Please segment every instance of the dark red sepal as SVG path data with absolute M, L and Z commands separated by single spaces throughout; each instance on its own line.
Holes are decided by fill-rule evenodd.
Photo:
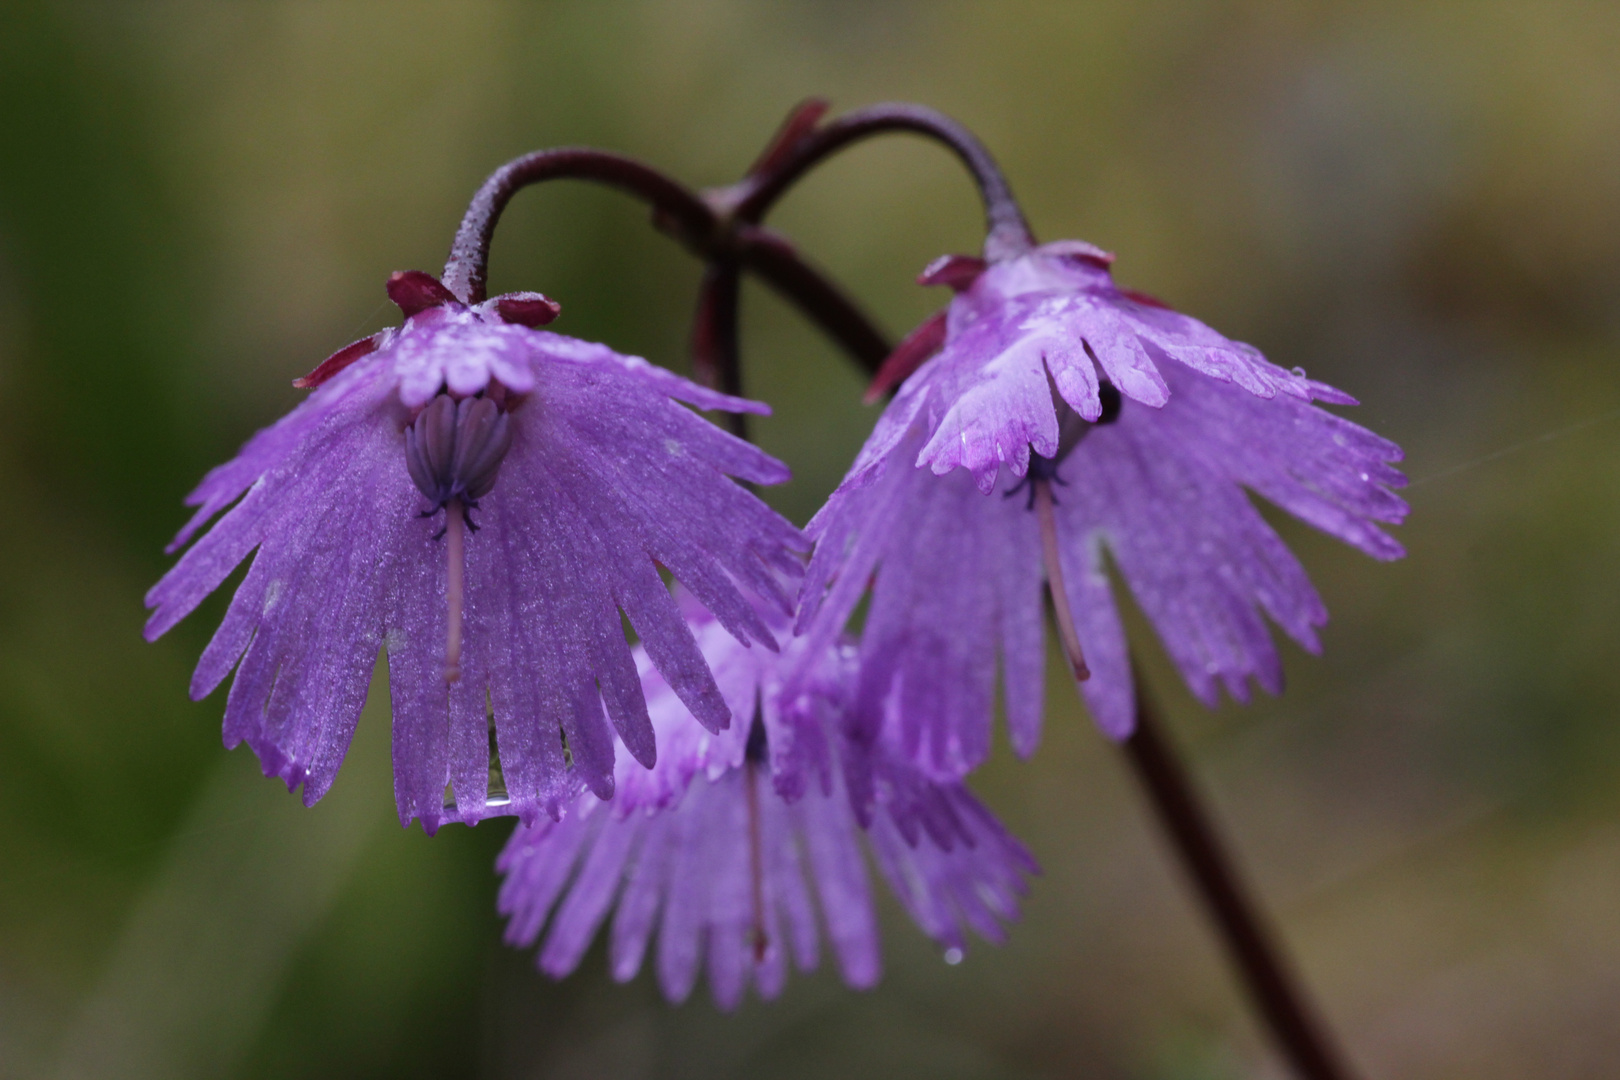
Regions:
M 1120 294 L 1130 300 L 1146 306 L 1168 310 L 1174 310 L 1169 304 L 1150 294 L 1130 289 L 1119 289 Z
M 830 107 L 830 102 L 825 99 L 812 97 L 798 104 L 788 116 L 759 157 L 748 171 L 748 175 L 756 176 L 775 169 L 797 149 L 800 142 L 813 131 Z
M 562 308 L 559 303 L 537 292 L 506 293 L 496 299 L 496 308 L 503 321 L 533 328 L 548 324 L 558 317 Z
M 968 289 L 988 267 L 984 259 L 966 255 L 943 255 L 931 262 L 917 278 L 918 283 L 925 286 L 946 285 L 959 293 Z
M 308 374 L 293 381 L 294 387 L 302 389 L 314 389 L 356 361 L 376 350 L 378 346 L 377 336 L 375 335 L 354 342 L 335 352 Z
M 946 310 L 941 310 L 920 324 L 901 341 L 883 362 L 874 376 L 863 398 L 865 404 L 874 404 L 896 388 L 944 345 L 947 329 Z
M 433 307 L 448 303 L 458 303 L 457 298 L 436 277 L 421 271 L 402 271 L 391 274 L 386 287 L 388 296 L 402 311 L 407 318 Z

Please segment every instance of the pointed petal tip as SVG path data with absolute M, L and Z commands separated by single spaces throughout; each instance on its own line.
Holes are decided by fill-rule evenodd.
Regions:
M 378 335 L 373 335 L 351 343 L 336 351 L 314 369 L 306 375 L 293 380 L 292 386 L 301 389 L 312 389 L 319 386 L 358 360 L 378 349 Z
M 946 285 L 958 293 L 967 290 L 989 266 L 983 258 L 957 254 L 946 254 L 931 261 L 918 276 L 917 283 L 924 286 Z
M 651 770 L 656 766 L 658 758 L 656 743 L 649 726 L 647 733 L 648 737 L 644 739 L 625 740 L 621 735 L 621 741 L 632 756 L 643 768 Z

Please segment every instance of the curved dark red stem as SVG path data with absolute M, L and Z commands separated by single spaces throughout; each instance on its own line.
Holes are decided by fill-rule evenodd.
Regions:
M 742 265 L 759 276 L 813 320 L 840 345 L 869 373 L 875 373 L 892 350 L 892 344 L 859 307 L 847 298 L 840 289 L 799 255 L 791 243 L 778 234 L 759 226 L 739 225 L 737 229 L 737 256 Z
M 586 180 L 614 187 L 641 198 L 694 237 L 712 230 L 717 222 L 713 211 L 692 191 L 648 165 L 623 155 L 582 147 L 562 147 L 535 152 L 506 163 L 489 176 L 470 202 L 456 235 L 444 271 L 443 282 L 462 302 L 477 303 L 485 299 L 488 253 L 496 224 L 509 201 L 522 188 L 547 180 L 567 178 Z
M 726 259 L 709 263 L 700 286 L 690 339 L 694 373 L 701 382 L 731 396 L 743 397 L 739 349 L 740 268 L 734 260 Z M 726 421 L 733 434 L 746 441 L 750 438 L 747 413 L 726 413 Z
M 1034 247 L 1034 237 L 1001 169 L 982 142 L 959 122 L 933 109 L 906 103 L 884 103 L 848 112 L 800 137 L 790 152 L 779 153 L 758 172 L 732 189 L 732 214 L 741 221 L 759 222 L 782 194 L 820 162 L 852 144 L 879 134 L 906 132 L 932 139 L 950 149 L 970 171 L 983 200 L 987 223 L 985 257 L 993 261 L 1016 256 Z
M 489 248 L 496 225 L 509 200 L 523 187 L 554 179 L 579 179 L 615 187 L 653 206 L 656 223 L 709 262 L 728 260 L 756 273 L 872 371 L 889 351 L 888 342 L 855 303 L 822 273 L 804 260 L 784 237 L 754 225 L 734 225 L 722 219 L 700 195 L 652 167 L 634 159 L 606 151 L 575 147 L 539 151 L 508 162 L 491 174 L 472 199 L 457 232 L 443 274 L 443 283 L 461 301 L 474 304 L 485 299 Z

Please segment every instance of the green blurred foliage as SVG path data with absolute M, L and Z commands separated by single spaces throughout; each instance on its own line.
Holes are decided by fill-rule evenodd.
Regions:
M 796 99 L 919 99 L 960 116 L 998 153 L 1043 237 L 1084 236 L 1120 253 L 1119 276 L 1362 398 L 1355 417 L 1404 443 L 1414 483 L 1405 562 L 1380 567 L 1288 521 L 1278 523 L 1313 571 L 1334 616 L 1320 660 L 1288 648 L 1288 694 L 1208 714 L 1187 697 L 1137 618 L 1151 677 L 1256 880 L 1354 1057 L 1375 1077 L 1605 1076 L 1620 1049 L 1620 667 L 1615 661 L 1620 590 L 1620 8 L 1576 0 L 956 2 L 732 0 L 512 3 L 5 3 L 0 22 L 0 455 L 9 482 L 0 547 L 0 1076 L 837 1076 L 1202 1078 L 1280 1075 L 1110 747 L 1094 734 L 1051 658 L 1047 742 L 1030 764 L 1001 753 L 974 782 L 1046 866 L 1011 943 L 951 967 L 890 908 L 883 986 L 855 995 L 824 970 L 728 1018 L 701 999 L 669 1008 L 647 978 L 615 986 L 599 949 L 561 985 L 500 944 L 491 864 L 505 827 L 401 832 L 390 808 L 385 695 L 376 693 L 335 791 L 310 811 L 218 743 L 220 700 L 186 701 L 187 672 L 223 607 L 217 599 L 156 646 L 140 641 L 141 605 L 190 484 L 298 398 L 288 383 L 336 347 L 390 321 L 380 286 L 393 269 L 436 269 L 468 195 L 496 163 L 538 146 L 585 142 L 634 153 L 702 185 L 733 180 Z M 681 369 L 697 268 L 618 195 L 562 185 L 520 197 L 494 250 L 494 288 L 540 288 L 564 301 L 562 328 Z M 980 219 L 970 187 L 938 149 L 903 139 L 856 149 L 798 189 L 773 219 L 898 334 L 941 302 L 910 279 L 936 253 L 974 248 Z M 748 389 L 777 409 L 757 430 L 797 475 L 770 498 L 802 521 L 833 486 L 872 422 L 852 368 L 778 299 L 753 286 L 744 294 Z

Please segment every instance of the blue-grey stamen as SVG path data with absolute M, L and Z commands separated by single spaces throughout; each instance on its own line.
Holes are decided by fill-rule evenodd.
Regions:
M 491 399 L 481 396 L 457 401 L 443 392 L 434 398 L 405 430 L 406 464 L 414 484 L 433 505 L 422 516 L 435 514 L 453 500 L 459 500 L 466 509 L 474 509 L 495 484 L 501 464 L 512 443 L 509 418 Z M 477 531 L 470 517 L 466 520 L 469 530 Z
M 1027 511 L 1035 508 L 1035 482 L 1045 482 L 1059 486 L 1067 486 L 1067 482 L 1057 474 L 1059 466 L 1094 428 L 1116 422 L 1122 407 L 1122 398 L 1117 388 L 1110 382 L 1102 381 L 1099 387 L 1101 410 L 1098 420 L 1088 422 L 1076 412 L 1053 390 L 1053 401 L 1058 413 L 1059 429 L 1059 443 L 1056 453 L 1050 458 L 1032 451 L 1026 475 L 1017 485 L 1005 492 L 1004 497 L 1010 498 L 1022 491 L 1028 491 Z

